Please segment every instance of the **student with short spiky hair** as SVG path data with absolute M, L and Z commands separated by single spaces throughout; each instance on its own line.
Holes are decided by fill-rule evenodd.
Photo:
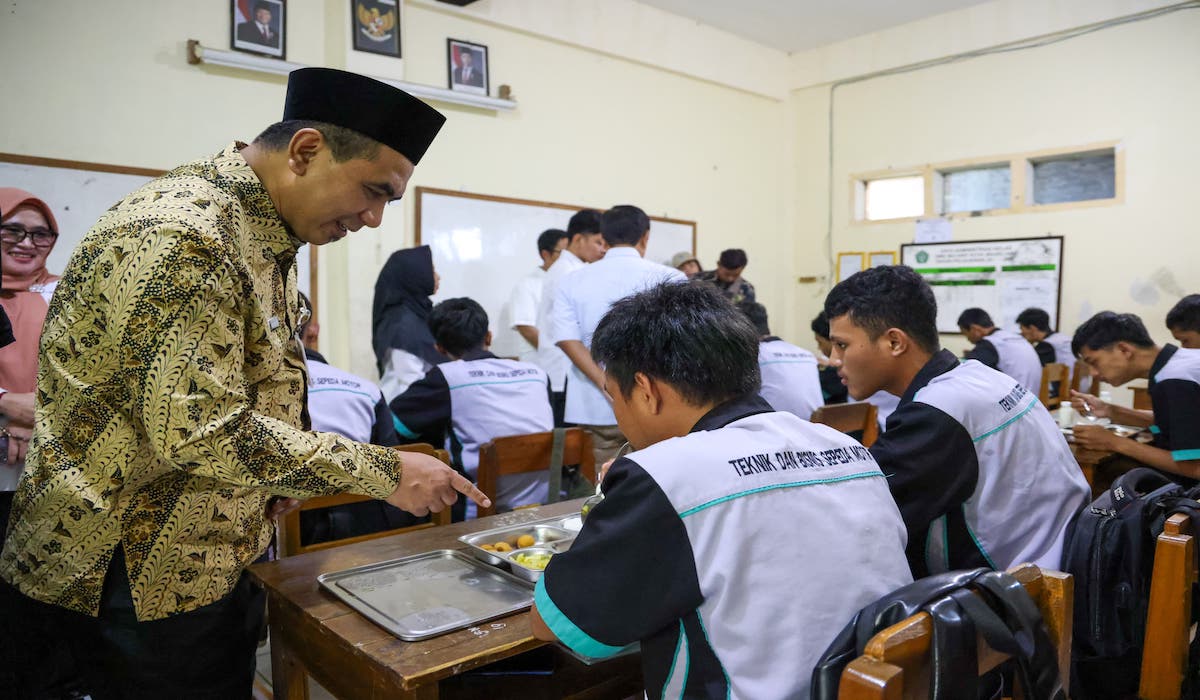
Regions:
M 758 332 L 711 284 L 663 284 L 616 302 L 595 329 L 590 352 L 602 370 L 618 424 L 636 451 L 614 462 L 602 484 L 606 498 L 592 509 L 571 550 L 554 556 L 536 588 L 531 622 L 537 638 L 560 641 L 589 656 L 609 656 L 631 642 L 640 641 L 644 680 L 648 697 L 808 698 L 811 669 L 848 618 L 868 602 L 912 579 L 904 558 L 904 528 L 881 471 L 865 448 L 833 429 L 775 411 L 759 397 Z
M 990 315 L 984 309 L 973 307 L 963 311 L 957 320 L 957 325 L 974 348 L 964 356 L 968 359 L 974 359 L 1015 379 L 1027 389 L 1035 394 L 1039 391 L 1042 373 L 1042 364 L 1037 353 L 1022 336 L 1006 329 L 996 327 Z
M 1077 329 L 1071 346 L 1081 361 L 1089 365 L 1100 380 L 1118 386 L 1136 378 L 1147 378 L 1152 407 L 1150 430 L 1155 436 L 1153 444 L 1144 444 L 1117 436 L 1099 426 L 1077 425 L 1074 430 L 1076 443 L 1085 448 L 1117 452 L 1152 467 L 1191 479 L 1200 479 L 1200 349 L 1181 349 L 1171 344 L 1161 347 L 1155 344 L 1138 316 L 1105 311 L 1095 315 Z M 1146 413 L 1109 404 L 1093 396 L 1074 392 L 1073 405 L 1082 410 L 1085 404 L 1098 417 L 1108 417 L 1117 422 L 1145 425 Z
M 1056 424 L 1035 395 L 1015 379 L 972 359 L 962 362 L 940 346 L 936 325 L 937 305 L 930 286 L 919 274 L 906 266 L 880 266 L 857 273 L 833 288 L 825 301 L 833 344 L 831 360 L 839 366 L 851 397 L 861 399 L 883 389 L 902 398 L 871 451 L 885 473 L 908 529 L 908 559 L 916 578 L 949 570 L 984 566 L 1001 570 L 1026 561 L 1053 568 L 1059 566 L 1067 528 L 1073 516 L 1089 501 L 1090 489 Z
M 1181 347 L 1187 349 L 1200 348 L 1200 294 L 1191 294 L 1182 298 L 1168 313 L 1166 319 L 1166 325 Z

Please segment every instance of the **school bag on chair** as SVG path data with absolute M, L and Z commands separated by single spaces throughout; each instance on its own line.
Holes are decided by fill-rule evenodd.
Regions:
M 1078 697 L 1102 700 L 1127 697 L 1137 694 L 1155 545 L 1166 518 L 1175 513 L 1189 513 L 1192 518 L 1200 518 L 1200 503 L 1189 497 L 1181 486 L 1154 469 L 1136 468 L 1120 476 L 1105 493 L 1079 514 L 1070 527 L 1063 557 L 1063 569 L 1075 577 L 1074 643 L 1072 687 Z
M 924 578 L 888 594 L 861 610 L 827 649 L 813 671 L 811 695 L 812 700 L 836 700 L 842 671 L 853 659 L 863 654 L 870 639 L 878 632 L 923 610 L 932 616 L 933 629 L 930 697 L 935 700 L 960 700 L 992 695 L 992 689 L 982 685 L 978 674 L 976 632 L 993 648 L 1012 657 L 1012 666 L 1030 700 L 1065 700 L 1056 653 L 1037 607 L 1018 580 L 1004 572 L 981 569 L 948 572 Z

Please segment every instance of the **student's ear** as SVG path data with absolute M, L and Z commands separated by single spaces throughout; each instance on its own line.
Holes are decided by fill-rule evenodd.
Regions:
M 646 249 L 647 250 L 650 233 L 649 229 L 644 232 L 642 236 L 639 240 L 635 247 L 644 257 Z
M 897 357 L 903 354 L 908 350 L 911 340 L 905 332 L 897 328 L 889 328 L 884 334 L 885 339 L 888 351 L 893 357 Z
M 316 156 L 324 146 L 324 137 L 318 130 L 310 128 L 303 128 L 294 133 L 289 143 L 288 150 L 288 164 L 291 171 L 297 175 L 304 175 Z
M 650 415 L 656 415 L 662 410 L 662 394 L 656 381 L 648 376 L 640 372 L 635 374 L 635 383 L 631 398 L 642 406 L 645 412 Z
M 450 356 L 449 354 L 440 343 L 435 343 L 434 347 L 436 351 L 444 355 Z
M 492 342 L 493 338 L 493 333 L 489 330 L 486 334 L 483 342 L 483 346 L 485 349 L 489 348 Z

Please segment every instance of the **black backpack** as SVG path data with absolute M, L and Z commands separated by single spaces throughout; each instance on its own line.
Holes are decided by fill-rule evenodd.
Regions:
M 994 694 L 977 673 L 976 631 L 992 648 L 1012 656 L 1013 669 L 1019 676 L 1030 700 L 1065 700 L 1058 665 L 1057 656 L 1037 606 L 1018 581 L 1007 573 L 982 569 L 955 571 L 926 577 L 886 595 L 861 610 L 828 647 L 812 672 L 811 700 L 836 700 L 841 674 L 848 663 L 864 653 L 866 644 L 876 633 L 924 609 L 933 619 L 931 686 L 929 695 L 935 700 L 961 700 Z
M 1137 691 L 1156 539 L 1166 519 L 1174 513 L 1189 513 L 1195 522 L 1200 522 L 1200 504 L 1178 485 L 1154 469 L 1136 468 L 1120 476 L 1108 490 L 1080 513 L 1069 528 L 1062 567 L 1075 578 L 1074 642 L 1072 688 L 1080 698 L 1123 698 Z

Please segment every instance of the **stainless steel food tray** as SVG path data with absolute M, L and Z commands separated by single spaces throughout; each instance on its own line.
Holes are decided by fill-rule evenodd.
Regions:
M 502 570 L 487 566 L 458 550 L 439 550 L 431 552 L 320 575 L 317 580 L 326 589 L 379 626 L 405 641 L 417 641 L 471 626 L 531 607 L 533 596 L 527 583 Z
M 474 557 L 494 566 L 501 566 L 509 563 L 505 552 L 495 552 L 483 549 L 481 545 L 503 542 L 509 545 L 514 552 L 520 549 L 517 545 L 517 539 L 523 535 L 531 535 L 535 542 L 534 546 L 547 546 L 567 540 L 574 540 L 576 533 L 556 525 L 564 518 L 555 518 L 545 521 L 540 521 L 490 529 L 461 536 L 457 539 L 467 546 Z

